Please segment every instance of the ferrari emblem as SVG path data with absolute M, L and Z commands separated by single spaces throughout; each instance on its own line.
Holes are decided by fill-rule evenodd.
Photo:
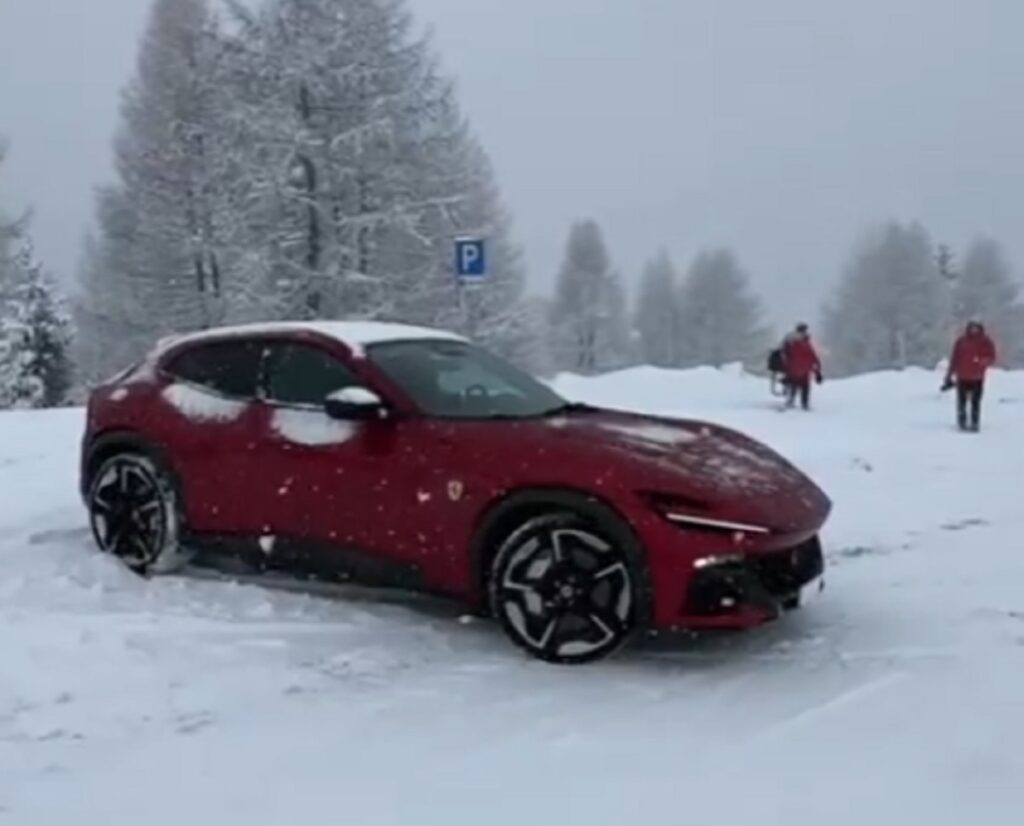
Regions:
M 451 501 L 456 502 L 460 500 L 464 493 L 464 486 L 461 481 L 453 480 L 448 483 L 448 495 Z

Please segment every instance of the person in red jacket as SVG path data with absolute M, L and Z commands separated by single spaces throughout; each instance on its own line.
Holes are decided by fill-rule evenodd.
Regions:
M 782 351 L 785 368 L 785 382 L 787 390 L 787 407 L 794 406 L 798 395 L 803 409 L 809 409 L 812 376 L 820 384 L 823 380 L 821 363 L 812 341 L 807 324 L 799 324 L 795 329 L 784 341 Z
M 957 416 L 959 429 L 977 432 L 980 428 L 980 413 L 986 371 L 995 364 L 997 356 L 995 345 L 980 321 L 973 320 L 967 324 L 965 332 L 957 339 L 952 352 L 943 389 L 957 388 Z

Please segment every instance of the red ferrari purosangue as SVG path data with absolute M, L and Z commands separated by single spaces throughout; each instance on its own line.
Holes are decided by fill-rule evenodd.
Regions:
M 615 650 L 634 630 L 740 628 L 775 618 L 822 585 L 823 559 L 818 534 L 832 506 L 823 492 L 784 458 L 748 437 L 712 424 L 609 411 L 566 402 L 549 387 L 456 335 L 399 325 L 337 322 L 263 325 L 215 330 L 164 341 L 145 360 L 91 393 L 82 450 L 81 485 L 97 544 L 140 574 L 166 573 L 192 561 L 400 587 L 451 595 L 495 616 L 515 643 L 541 659 L 570 663 L 594 660 Z

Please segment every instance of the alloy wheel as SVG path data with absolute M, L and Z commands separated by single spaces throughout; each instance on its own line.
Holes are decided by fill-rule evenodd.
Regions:
M 578 528 L 554 528 L 541 532 L 527 534 L 517 543 L 505 549 L 493 593 L 494 606 L 514 639 L 537 656 L 554 662 L 583 662 L 599 658 L 618 646 L 631 629 L 633 622 L 633 583 L 625 557 L 617 548 L 594 532 Z
M 133 570 L 145 571 L 158 560 L 165 545 L 168 530 L 167 505 L 164 493 L 153 469 L 135 457 L 126 456 L 113 459 L 101 468 L 92 486 L 90 494 L 90 511 L 93 533 L 101 550 L 117 557 Z

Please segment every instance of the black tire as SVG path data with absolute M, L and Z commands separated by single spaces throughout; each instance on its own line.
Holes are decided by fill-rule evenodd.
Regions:
M 101 551 L 115 556 L 132 571 L 143 576 L 174 573 L 188 563 L 190 556 L 180 545 L 183 521 L 180 498 L 170 473 L 150 457 L 134 452 L 125 452 L 113 456 L 103 462 L 90 481 L 87 500 L 93 537 Z
M 608 520 L 589 518 L 568 510 L 531 518 L 507 537 L 494 558 L 489 574 L 489 608 L 513 642 L 536 658 L 557 664 L 581 664 L 601 659 L 617 651 L 631 635 L 643 613 L 639 548 L 631 533 Z

